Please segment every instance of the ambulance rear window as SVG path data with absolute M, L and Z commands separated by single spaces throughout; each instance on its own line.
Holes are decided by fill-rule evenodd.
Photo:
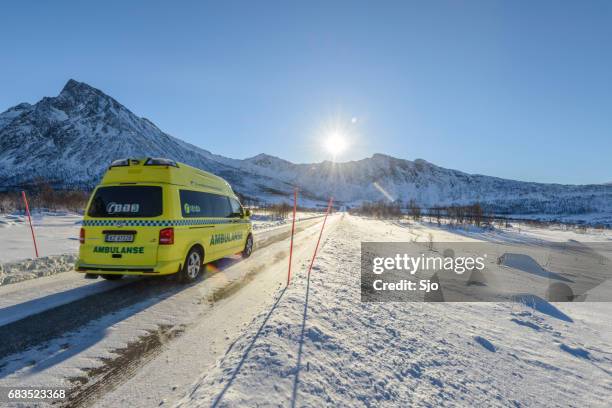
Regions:
M 110 218 L 116 218 L 120 217 L 129 218 L 152 217 L 160 216 L 162 213 L 162 188 L 155 186 L 112 186 L 108 187 L 101 187 L 97 189 L 88 211 L 89 217 Z

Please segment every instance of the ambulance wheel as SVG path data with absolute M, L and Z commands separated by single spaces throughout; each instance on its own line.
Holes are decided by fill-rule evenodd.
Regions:
M 190 248 L 190 250 L 185 260 L 183 267 L 179 273 L 179 281 L 183 283 L 189 283 L 195 281 L 200 274 L 202 270 L 203 262 L 203 254 L 201 249 L 197 247 Z
M 244 258 L 248 258 L 251 254 L 253 250 L 253 238 L 252 234 L 249 234 L 245 243 L 245 246 L 242 252 L 242 257 Z
M 104 275 L 100 275 L 105 279 L 111 281 L 119 280 L 123 278 L 123 275 L 119 274 L 102 274 Z

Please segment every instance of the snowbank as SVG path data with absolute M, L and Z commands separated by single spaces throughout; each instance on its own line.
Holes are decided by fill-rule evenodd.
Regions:
M 287 224 L 292 222 L 292 214 L 290 214 L 286 217 L 280 217 L 264 214 L 252 214 L 251 219 L 253 226 L 253 230 L 257 231 L 269 229 Z M 296 213 L 296 221 L 301 221 L 323 216 L 325 214 L 313 212 L 302 212 L 300 211 Z
M 74 270 L 74 265 L 76 261 L 76 255 L 68 254 L 62 255 L 50 256 L 10 263 L 0 264 L 0 286 L 27 280 Z

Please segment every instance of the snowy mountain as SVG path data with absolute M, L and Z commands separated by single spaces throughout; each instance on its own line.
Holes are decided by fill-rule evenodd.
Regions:
M 312 201 L 323 202 L 332 194 L 338 202 L 354 204 L 364 201 L 387 200 L 414 200 L 424 206 L 472 203 L 478 201 L 489 205 L 501 212 L 528 214 L 565 214 L 612 213 L 612 185 L 564 185 L 521 182 L 480 175 L 473 175 L 440 167 L 423 160 L 410 161 L 379 154 L 362 160 L 343 163 L 326 162 L 310 164 L 295 164 L 279 158 L 263 154 L 243 160 L 226 158 L 184 142 L 163 132 L 147 119 L 139 117 L 111 97 L 85 83 L 69 80 L 58 96 L 45 98 L 33 105 L 22 103 L 0 114 L 0 189 L 11 190 L 44 179 L 61 188 L 90 188 L 95 185 L 111 161 L 127 157 L 168 157 L 215 173 L 227 179 L 240 194 L 266 201 L 277 201 L 289 196 L 293 185 L 299 186 L 304 197 Z
M 371 158 L 343 163 L 295 164 L 267 155 L 259 155 L 241 162 L 240 168 L 248 172 L 274 176 L 289 183 L 298 185 L 310 191 L 319 191 L 328 196 L 332 195 L 338 200 L 351 203 L 367 200 L 385 199 L 407 201 L 411 199 L 424 206 L 473 203 L 477 201 L 492 206 L 496 211 L 517 214 L 541 213 L 548 214 L 581 214 L 603 212 L 612 212 L 612 185 L 569 185 L 522 182 L 481 175 L 475 175 L 440 167 L 421 159 L 410 161 L 375 153 Z
M 258 196 L 267 197 L 269 188 L 281 191 L 291 189 L 284 182 L 253 174 L 246 174 L 237 168 L 228 166 L 214 160 L 214 155 L 209 152 L 175 138 L 163 132 L 147 119 L 138 117 L 111 97 L 85 83 L 69 80 L 57 97 L 46 97 L 34 105 L 20 104 L 0 114 L 0 188 L 7 190 L 44 180 L 59 188 L 92 188 L 113 160 L 128 157 L 168 157 L 220 175 L 232 183 L 238 191 L 243 191 Z

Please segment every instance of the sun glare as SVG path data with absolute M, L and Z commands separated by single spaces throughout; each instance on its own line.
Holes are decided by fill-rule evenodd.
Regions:
M 327 138 L 324 143 L 325 149 L 330 153 L 331 153 L 334 158 L 346 150 L 347 146 L 346 138 L 341 134 L 336 132 L 330 134 Z

